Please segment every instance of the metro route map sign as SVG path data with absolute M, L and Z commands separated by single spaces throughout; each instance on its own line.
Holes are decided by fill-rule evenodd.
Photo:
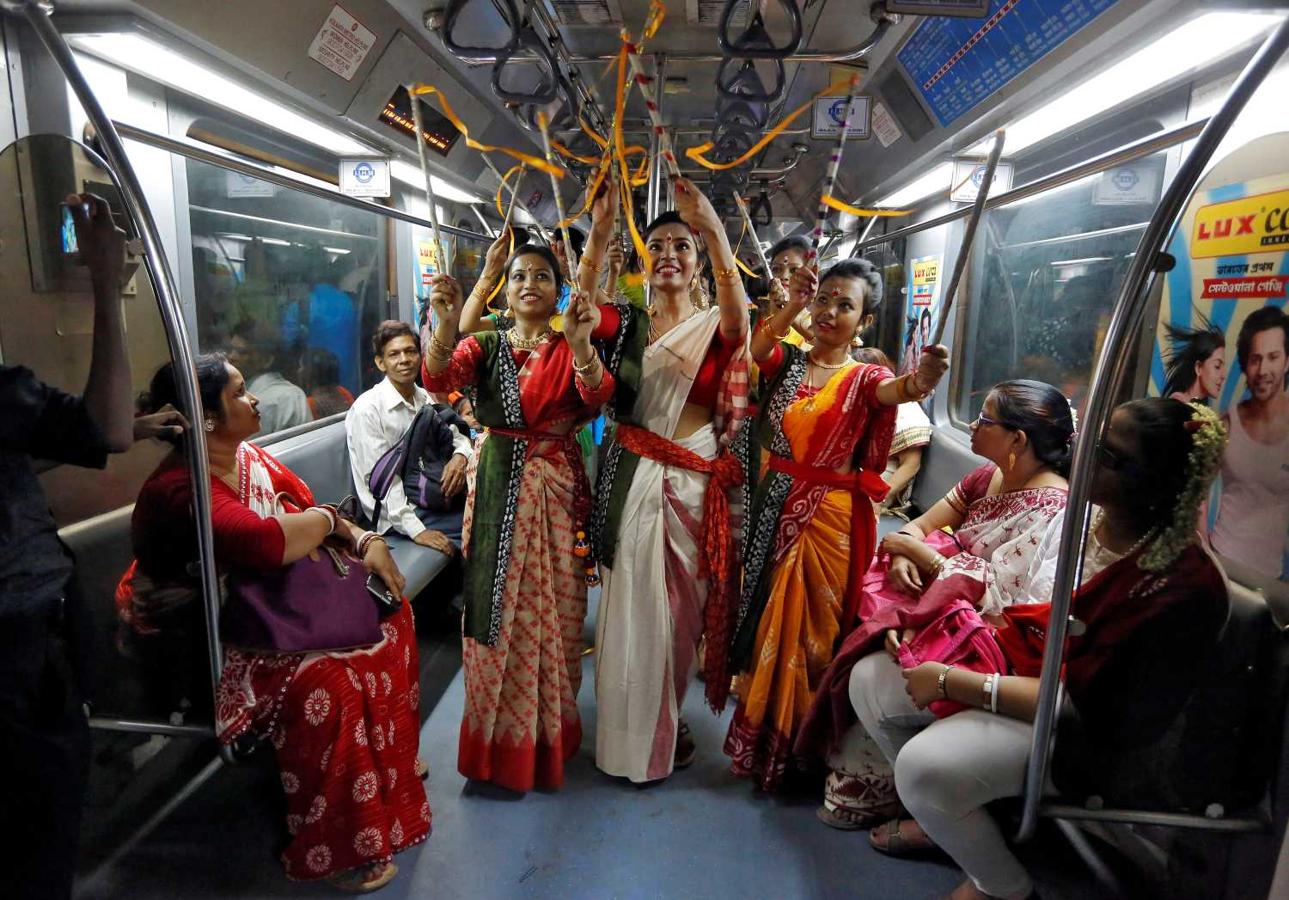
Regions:
M 896 56 L 913 86 L 941 126 L 947 126 L 1011 81 L 1115 4 L 1118 0 L 990 0 L 988 15 L 982 19 L 950 18 L 929 18 L 918 24 Z

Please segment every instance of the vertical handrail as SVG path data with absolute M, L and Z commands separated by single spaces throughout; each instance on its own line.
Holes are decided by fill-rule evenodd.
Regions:
M 222 671 L 222 646 L 219 636 L 219 597 L 213 551 L 210 475 L 205 436 L 199 420 L 201 407 L 193 356 L 174 276 L 164 253 L 160 233 L 115 126 L 98 101 L 78 67 L 69 46 L 50 19 L 48 7 L 37 0 L 5 0 L 4 9 L 24 16 L 67 79 L 97 132 L 100 148 L 118 183 L 124 203 L 137 226 L 144 251 L 145 263 L 152 277 L 174 367 L 177 391 L 192 421 L 186 445 L 193 486 L 194 507 L 201 571 L 202 595 L 206 613 L 212 694 L 217 709 L 217 688 Z
M 1080 582 L 1083 559 L 1083 542 L 1089 511 L 1089 489 L 1094 467 L 1095 447 L 1110 418 L 1114 400 L 1124 382 L 1133 357 L 1132 348 L 1148 303 L 1147 283 L 1155 272 L 1165 270 L 1158 256 L 1195 191 L 1208 162 L 1240 112 L 1289 45 L 1289 19 L 1278 26 L 1244 68 L 1218 112 L 1211 117 L 1178 170 L 1144 232 L 1116 303 L 1088 390 L 1088 407 L 1073 451 L 1066 511 L 1060 541 L 1030 754 L 1025 778 L 1022 819 L 1016 840 L 1027 840 L 1034 834 L 1047 771 L 1048 756 L 1055 730 L 1060 673 L 1073 591 Z

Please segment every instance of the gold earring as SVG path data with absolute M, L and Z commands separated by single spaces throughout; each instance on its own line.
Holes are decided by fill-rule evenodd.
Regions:
M 206 419 L 204 425 L 204 430 L 207 432 L 213 432 L 215 428 L 215 422 L 211 419 Z
M 1007 469 L 1009 473 L 1014 469 L 1016 461 L 1016 455 L 1014 451 L 1010 451 L 1008 455 L 1008 467 Z

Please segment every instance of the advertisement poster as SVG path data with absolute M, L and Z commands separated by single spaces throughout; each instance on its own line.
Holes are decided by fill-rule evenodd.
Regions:
M 922 349 L 930 342 L 934 320 L 939 307 L 940 282 L 942 270 L 942 256 L 916 257 L 912 262 L 906 294 L 906 317 L 903 350 L 899 374 L 915 371 Z
M 1285 311 L 1289 262 L 1289 133 L 1264 136 L 1225 158 L 1204 178 L 1169 248 L 1178 264 L 1166 275 L 1152 357 L 1150 393 L 1203 402 L 1222 415 L 1228 426 L 1229 442 L 1220 476 L 1211 494 L 1201 525 L 1232 578 L 1249 584 L 1285 580 L 1289 569 L 1289 407 L 1287 350 L 1289 319 Z

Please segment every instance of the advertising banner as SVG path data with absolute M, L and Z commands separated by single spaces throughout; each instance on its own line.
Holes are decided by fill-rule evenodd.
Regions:
M 1289 318 L 1285 312 L 1289 265 L 1289 134 L 1283 133 L 1261 137 L 1227 157 L 1207 175 L 1188 208 L 1168 251 L 1178 262 L 1165 278 L 1152 358 L 1150 393 L 1209 404 L 1228 424 L 1229 443 L 1220 476 L 1200 524 L 1215 551 L 1228 563 L 1229 574 L 1241 581 L 1284 580 L 1289 568 L 1289 375 L 1286 352 Z

